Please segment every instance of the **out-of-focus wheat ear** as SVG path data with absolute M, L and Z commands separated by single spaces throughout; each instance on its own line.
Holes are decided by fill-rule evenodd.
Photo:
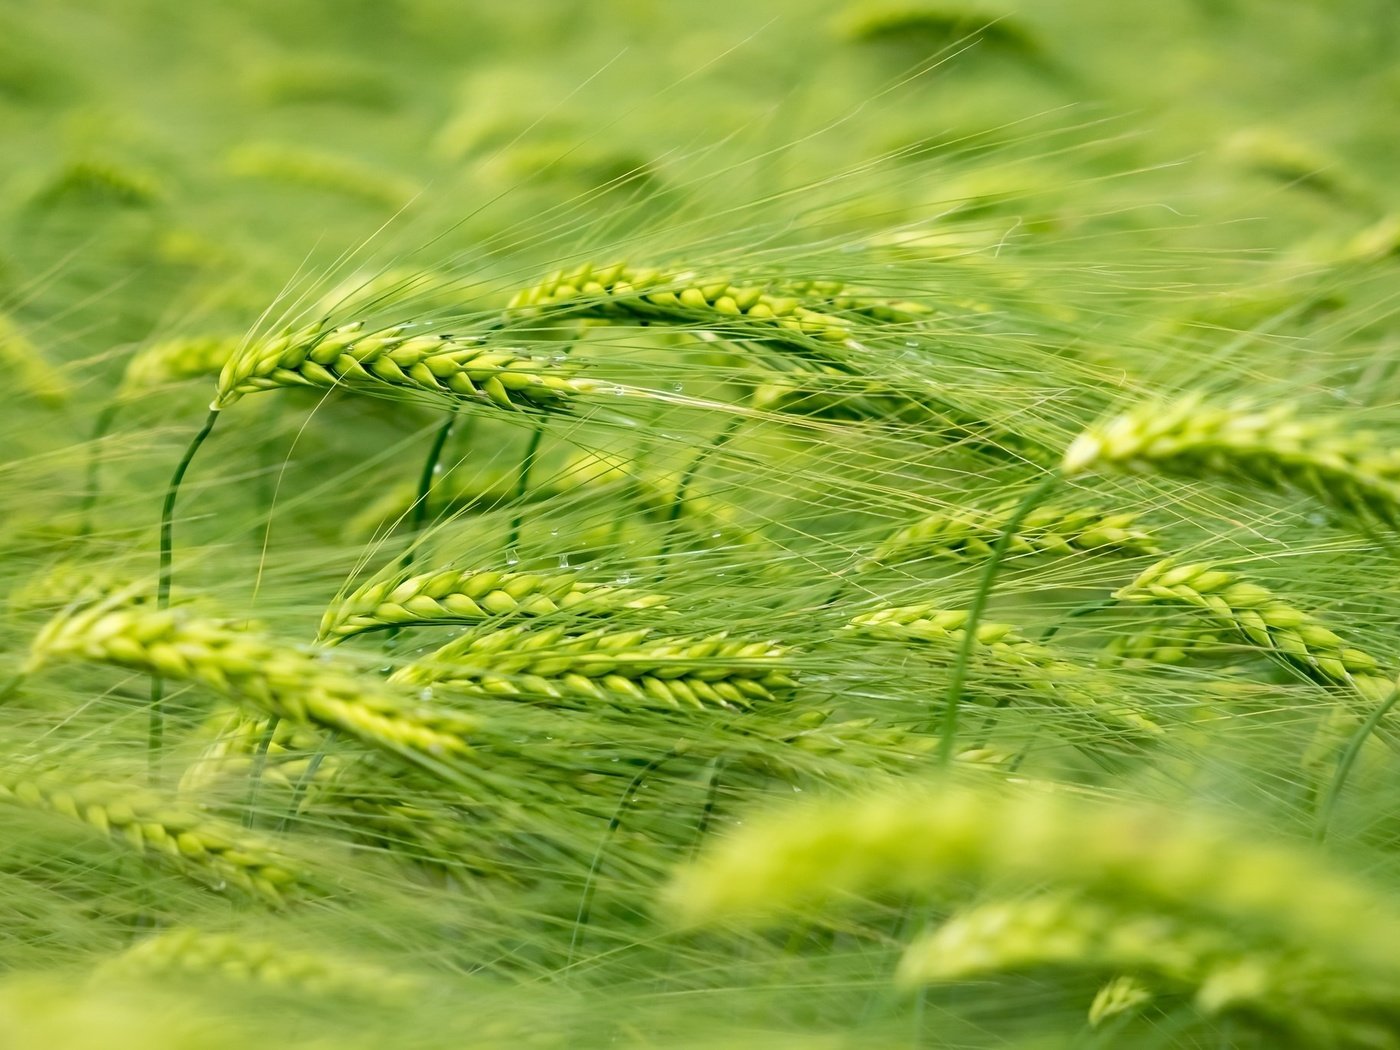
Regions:
M 48 361 L 40 350 L 12 319 L 0 311 L 0 369 L 3 373 L 5 386 L 10 394 L 29 399 L 51 408 L 59 408 L 66 404 L 72 396 L 72 385 L 62 372 Z
M 118 783 L 70 779 L 57 773 L 11 769 L 0 780 L 0 800 L 56 813 L 100 831 L 144 854 L 161 858 L 183 873 L 220 889 L 228 884 L 277 906 L 308 887 L 307 875 L 266 840 L 143 788 Z
M 1047 786 L 952 782 L 946 779 L 928 785 L 893 784 L 857 798 L 834 798 L 776 807 L 753 818 L 680 871 L 664 895 L 664 906 L 682 922 L 771 921 L 783 913 L 829 909 L 850 898 L 903 892 L 938 898 L 974 885 L 993 886 L 1000 892 L 1056 890 L 1146 912 L 1186 915 L 1194 928 L 1229 931 L 1229 936 L 1295 954 L 1323 970 L 1352 975 L 1372 987 L 1392 986 L 1400 971 L 1394 945 L 1400 933 L 1400 909 L 1387 893 L 1347 867 L 1323 856 L 1309 844 L 1272 836 L 1207 813 L 1132 802 L 1107 802 Z
M 118 665 L 184 681 L 198 682 L 225 696 L 292 722 L 336 730 L 372 747 L 395 754 L 436 774 L 450 777 L 471 752 L 467 739 L 479 727 L 476 718 L 425 703 L 342 662 L 327 660 L 325 652 L 279 644 L 253 631 L 233 629 L 221 622 L 187 615 L 183 609 L 152 609 L 115 604 L 62 613 L 43 628 L 33 644 L 29 669 L 57 659 L 78 659 Z
M 177 928 L 146 937 L 124 952 L 104 962 L 97 971 L 105 980 L 154 977 L 172 980 L 207 979 L 245 983 L 315 998 L 354 998 L 389 1004 L 403 1004 L 420 986 L 414 978 L 356 960 L 299 950 L 275 941 L 257 940 L 231 933 L 221 933 L 189 928 Z

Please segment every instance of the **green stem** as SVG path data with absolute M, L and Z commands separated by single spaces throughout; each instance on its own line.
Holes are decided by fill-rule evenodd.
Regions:
M 1386 715 L 1400 700 L 1400 685 L 1396 685 L 1351 737 L 1340 759 L 1332 782 L 1320 805 L 1317 825 L 1314 832 L 1314 840 L 1321 842 L 1325 840 L 1336 804 L 1365 743 Z
M 431 492 L 443 450 L 459 415 L 461 405 L 456 405 L 451 411 L 437 432 L 420 474 L 417 497 L 411 511 L 410 526 L 410 533 L 416 537 L 427 519 Z M 406 562 L 411 562 L 412 555 L 411 551 L 405 555 Z
M 523 507 L 519 507 L 528 489 L 530 476 L 543 436 L 543 426 L 537 425 L 533 431 L 520 466 L 516 484 L 511 501 L 518 508 L 513 517 L 507 539 L 506 548 L 508 552 L 516 547 L 524 520 L 525 514 Z
M 97 416 L 90 439 L 84 492 L 79 509 L 79 521 L 78 538 L 86 538 L 91 534 L 93 512 L 99 499 L 100 487 L 100 446 L 110 430 L 121 403 L 114 399 L 106 405 Z
M 647 778 L 673 757 L 681 752 L 675 747 L 648 763 L 631 780 L 620 799 L 610 819 L 602 839 L 594 852 L 585 880 L 568 950 L 566 966 L 571 966 L 583 939 L 589 921 L 593 899 L 596 891 L 596 875 L 599 870 L 607 847 L 621 823 L 623 813 Z
M 169 484 L 162 506 L 159 543 L 159 569 L 157 583 L 157 609 L 163 610 L 169 607 L 172 576 L 173 518 L 180 485 L 194 457 L 213 429 L 218 418 L 219 410 L 211 409 L 203 425 L 192 440 L 178 464 Z M 150 718 L 148 733 L 148 758 L 152 782 L 159 782 L 158 758 L 163 745 L 163 677 L 154 674 L 151 685 Z
M 946 701 L 939 748 L 939 765 L 946 770 L 952 765 L 956 738 L 958 713 L 968 668 L 976 641 L 977 630 L 997 573 L 1011 539 L 1028 515 L 1044 498 L 1060 480 L 1058 469 L 1050 472 L 1025 497 L 1004 526 L 985 564 L 969 607 L 962 643 L 951 673 Z
M 736 416 L 730 420 L 709 445 L 698 454 L 687 468 L 680 479 L 665 522 L 665 531 L 661 548 L 658 554 L 658 559 L 664 559 L 669 552 L 675 524 L 681 516 L 689 489 L 701 468 L 709 457 L 721 450 L 735 434 L 744 421 L 742 416 Z

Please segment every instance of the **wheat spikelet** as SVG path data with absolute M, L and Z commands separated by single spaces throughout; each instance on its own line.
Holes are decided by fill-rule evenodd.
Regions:
M 706 922 L 818 906 L 851 895 L 891 892 L 938 895 L 970 879 L 1002 888 L 1057 889 L 1111 902 L 1115 907 L 1182 915 L 1205 927 L 1217 923 L 1233 935 L 1304 952 L 1319 965 L 1383 984 L 1400 976 L 1394 945 L 1400 933 L 1400 910 L 1387 895 L 1302 844 L 1262 839 L 1244 827 L 1203 814 L 1142 804 L 1103 802 L 1047 788 L 1006 790 L 987 784 L 975 788 L 945 783 L 915 787 L 894 786 L 868 797 L 781 807 L 752 820 L 677 874 L 664 899 L 686 922 Z
M 788 652 L 771 642 L 731 639 L 726 632 L 702 638 L 654 637 L 649 629 L 621 631 L 597 630 L 575 635 L 563 626 L 538 630 L 522 625 L 491 632 L 465 635 L 448 643 L 427 657 L 396 672 L 390 681 L 419 685 L 440 685 L 481 695 L 518 699 L 593 701 L 621 701 L 668 708 L 748 707 L 757 701 L 768 701 L 793 686 Z
M 128 667 L 177 680 L 197 681 L 220 693 L 294 722 L 338 730 L 367 744 L 438 768 L 441 761 L 466 755 L 469 750 L 465 738 L 477 725 L 464 715 L 415 703 L 395 690 L 324 658 L 326 654 L 279 645 L 251 632 L 235 630 L 213 620 L 192 618 L 183 610 L 104 605 L 61 614 L 44 627 L 34 642 L 29 670 L 55 658 L 82 659 Z
M 664 605 L 666 597 L 623 587 L 587 582 L 568 572 L 548 575 L 474 569 L 447 569 L 428 573 L 404 572 L 368 583 L 336 601 L 324 613 L 320 627 L 319 639 L 333 643 L 366 631 L 390 627 L 472 623 L 505 616 L 545 616 L 565 611 L 591 614 L 652 608 Z
M 983 622 L 976 629 L 976 650 L 989 666 L 1012 669 L 1038 687 L 1050 700 L 1083 711 L 1110 726 L 1152 736 L 1162 734 L 1162 727 L 1148 717 L 1106 694 L 1080 666 L 1070 663 L 1047 648 L 1023 638 L 1012 625 Z M 968 613 L 960 610 L 942 610 L 929 605 L 884 608 L 855 616 L 846 628 L 857 633 L 890 640 L 928 644 L 952 655 L 963 642 Z
M 38 810 L 54 812 L 100 831 L 142 853 L 165 858 L 180 871 L 217 888 L 231 885 L 276 904 L 283 903 L 304 879 L 293 864 L 263 839 L 139 787 L 98 781 L 69 781 L 53 773 L 10 770 L 0 776 L 0 800 Z
M 409 997 L 417 987 L 414 980 L 379 967 L 295 949 L 276 942 L 254 940 L 231 934 L 182 927 L 148 937 L 98 967 L 97 976 L 103 979 L 139 977 L 181 978 L 200 977 L 254 984 L 302 995 L 367 998 L 376 1002 L 398 1003 Z
M 1193 478 L 1213 475 L 1276 489 L 1296 489 L 1339 511 L 1365 519 L 1377 519 L 1391 525 L 1400 524 L 1400 454 L 1367 432 L 1344 432 L 1336 420 L 1299 420 L 1287 404 L 1260 411 L 1207 405 L 1200 396 L 1191 396 L 1169 406 L 1147 405 L 1096 426 L 1076 438 L 1065 453 L 1062 466 L 1065 475 L 1074 475 L 1099 466 L 1182 475 Z
M 70 399 L 72 392 L 71 385 L 61 372 L 49 363 L 34 344 L 9 317 L 0 311 L 0 367 L 3 371 L 7 388 L 50 407 L 59 407 Z
M 1093 551 L 1127 554 L 1160 553 L 1160 549 L 1149 533 L 1131 527 L 1138 516 L 1131 513 L 1109 513 L 1093 509 L 1068 510 L 1050 505 L 1033 509 L 1009 541 L 1007 555 L 1039 553 L 1071 554 Z M 894 532 L 872 552 L 866 565 L 885 564 L 931 556 L 985 558 L 989 555 L 1006 523 L 1016 511 L 1019 501 L 1012 501 L 993 508 L 957 507 L 931 515 Z
M 1088 1021 L 1091 1026 L 1096 1027 L 1113 1018 L 1137 1011 L 1152 1001 L 1155 996 L 1151 988 L 1136 976 L 1125 974 L 1110 979 L 1097 991 L 1088 1010 Z
M 158 387 L 188 380 L 215 377 L 243 344 L 242 338 L 235 336 L 194 336 L 166 340 L 144 348 L 133 356 L 128 363 L 118 388 L 117 397 L 125 401 L 140 396 Z
M 493 404 L 505 409 L 559 409 L 573 396 L 594 390 L 593 384 L 575 375 L 568 363 L 534 357 L 507 347 L 489 346 L 474 338 L 414 333 L 410 326 L 397 326 L 367 333 L 361 321 L 332 328 L 317 321 L 249 344 L 228 360 L 222 371 L 212 409 L 224 409 L 246 394 L 262 390 L 299 386 L 411 392 Z

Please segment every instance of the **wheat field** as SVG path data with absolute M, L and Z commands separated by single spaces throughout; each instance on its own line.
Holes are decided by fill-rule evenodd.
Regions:
M 49 0 L 0 10 L 0 1050 L 596 1048 L 1400 1049 L 1400 242 L 1400 10 L 1389 0 L 975 3 L 904 0 L 534 3 Z

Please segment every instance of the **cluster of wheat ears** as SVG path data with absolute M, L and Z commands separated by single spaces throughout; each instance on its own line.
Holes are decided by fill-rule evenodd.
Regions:
M 0 239 L 1 509 L 10 519 L 0 558 L 6 605 L 0 656 L 0 1047 L 753 1046 L 1400 1048 L 1400 620 L 1396 226 L 1381 189 L 1286 139 L 1233 135 L 1205 162 L 1201 217 L 1167 222 L 1156 212 L 1188 137 L 1135 145 L 1081 112 L 1014 120 L 1035 92 L 1082 93 L 1088 73 L 1027 24 L 933 4 L 847 4 L 832 18 L 780 17 L 794 42 L 761 55 L 785 69 L 788 50 L 824 55 L 834 78 L 731 134 L 671 127 L 666 92 L 726 114 L 763 94 L 703 65 L 727 37 L 680 33 L 660 10 L 619 0 L 616 14 L 685 70 L 628 109 L 618 83 L 533 111 L 520 100 L 558 84 L 537 38 L 609 40 L 568 13 L 463 16 L 514 60 L 463 82 L 457 114 L 442 123 L 432 35 L 452 19 L 431 0 L 404 0 L 399 38 L 363 12 L 211 14 L 252 63 L 240 104 L 285 136 L 310 112 L 326 119 L 305 145 L 231 142 L 216 177 L 195 161 L 166 181 L 141 128 L 74 131 L 106 145 L 18 187 Z M 1191 48 L 1202 25 L 1219 39 L 1184 68 L 1227 69 L 1269 15 L 1245 2 L 1157 18 Z M 435 183 L 328 151 L 339 120 L 410 141 L 420 120 Z M 0 114 L 58 111 L 83 90 L 13 47 L 16 74 L 0 73 Z M 964 130 L 929 139 L 900 117 L 945 78 L 964 87 Z M 169 4 L 107 10 L 87 29 L 129 58 Z M 1261 185 L 1277 215 L 1259 254 L 1230 225 Z M 278 59 L 275 41 L 301 39 L 303 17 L 329 35 L 325 58 Z M 329 228 L 366 236 L 336 258 L 302 240 Z M 1296 13 L 1268 31 L 1302 49 L 1318 23 Z M 160 31 L 203 47 L 220 32 L 178 22 Z M 225 254 L 200 232 L 249 223 Z M 487 205 L 463 217 L 458 170 Z M 13 20 L 36 41 L 64 20 Z M 6 244 L 33 279 L 8 284 Z M 1329 237 L 1296 233 L 1324 213 Z

